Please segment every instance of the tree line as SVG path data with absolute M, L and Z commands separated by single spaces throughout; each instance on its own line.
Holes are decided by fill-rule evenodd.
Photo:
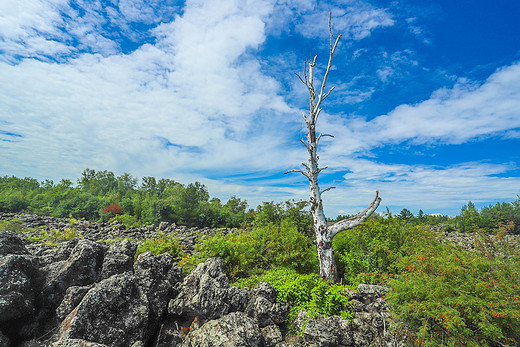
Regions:
M 90 169 L 85 169 L 76 184 L 65 178 L 56 183 L 50 180 L 39 181 L 33 178 L 19 178 L 12 176 L 0 176 L 0 212 L 27 212 L 55 217 L 83 219 L 102 222 L 115 219 L 127 226 L 157 224 L 165 222 L 192 227 L 258 227 L 270 224 L 279 224 L 284 220 L 288 220 L 297 227 L 299 231 L 311 236 L 313 222 L 307 203 L 290 201 L 280 202 L 264 202 L 255 209 L 249 208 L 247 201 L 232 195 L 224 204 L 220 199 L 210 196 L 207 187 L 199 182 L 190 183 L 185 185 L 168 178 L 144 177 L 140 180 L 127 173 L 117 176 L 111 171 L 97 171 Z M 404 208 L 395 218 L 417 225 L 422 224 L 446 224 L 448 229 L 471 232 L 478 228 L 494 233 L 500 225 L 508 225 L 512 233 L 520 234 L 520 196 L 516 201 L 497 203 L 478 210 L 471 201 L 462 207 L 459 216 L 425 215 L 421 209 L 415 216 L 410 210 Z M 351 217 L 342 215 L 327 221 L 331 223 Z
M 97 171 L 90 169 L 85 169 L 76 184 L 65 178 L 56 183 L 50 180 L 39 181 L 33 178 L 19 178 L 12 176 L 0 176 L 0 212 L 26 212 L 64 218 L 70 217 L 92 221 L 104 222 L 114 219 L 128 226 L 150 225 L 165 222 L 192 227 L 241 227 L 247 225 L 264 225 L 270 222 L 278 223 L 285 219 L 292 219 L 301 231 L 313 222 L 306 210 L 306 203 L 289 201 L 281 203 L 264 202 L 255 209 L 248 209 L 248 202 L 233 195 L 226 203 L 215 197 L 210 197 L 207 187 L 199 182 L 190 183 L 186 185 L 167 178 L 144 177 L 140 180 L 127 173 L 117 176 L 111 171 Z

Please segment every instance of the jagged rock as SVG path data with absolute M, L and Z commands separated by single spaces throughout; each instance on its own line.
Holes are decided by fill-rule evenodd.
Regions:
M 233 286 L 228 288 L 228 297 L 230 305 L 229 311 L 232 312 L 241 311 L 245 311 L 246 308 L 251 298 L 251 291 L 247 288 L 240 288 Z
M 66 340 L 55 342 L 49 345 L 49 347 L 110 347 L 106 345 L 93 342 L 86 341 L 81 339 L 66 339 Z
M 38 273 L 36 268 L 34 259 L 27 250 L 21 237 L 13 233 L 0 231 L 0 327 L 7 336 L 0 336 L 0 340 L 7 340 L 9 335 L 10 339 L 23 338 L 28 338 L 34 333 L 34 322 L 36 299 L 36 278 Z
M 45 274 L 43 288 L 42 292 L 50 307 L 57 307 L 62 300 L 68 287 L 89 285 L 95 282 L 99 275 L 106 247 L 98 243 L 87 240 L 79 240 L 71 252 L 67 260 L 54 263 L 43 268 Z
M 30 254 L 26 248 L 24 240 L 16 234 L 12 232 L 4 231 L 0 231 L 0 257 L 2 257 L 10 254 L 19 255 L 28 255 Z
M 261 329 L 261 332 L 264 338 L 265 343 L 266 347 L 273 347 L 280 343 L 284 342 L 283 341 L 282 333 L 277 325 L 270 325 Z
M 62 321 L 81 301 L 85 295 L 94 285 L 88 285 L 86 286 L 72 286 L 67 289 L 64 298 L 61 303 L 56 310 L 56 314 L 59 321 Z
M 357 288 L 358 293 L 362 296 L 366 298 L 375 297 L 381 297 L 389 291 L 389 287 L 385 286 L 377 285 L 363 284 L 359 284 Z
M 217 258 L 210 258 L 205 262 L 200 264 L 184 279 L 181 291 L 176 298 L 170 301 L 168 307 L 168 313 L 180 316 L 199 317 L 199 319 L 210 320 L 220 317 L 229 312 L 230 304 L 228 299 L 229 281 L 223 271 L 224 264 L 222 260 Z
M 264 346 L 264 339 L 258 326 L 253 319 L 241 312 L 233 312 L 218 319 L 209 321 L 200 328 L 189 333 L 186 338 L 180 346 L 185 347 L 218 347 L 222 346 L 233 347 L 257 347 Z
M 10 347 L 11 345 L 10 339 L 7 337 L 0 331 L 0 346 Z
M 156 340 L 153 345 L 155 347 L 175 347 L 180 344 L 183 340 L 185 335 L 178 323 L 177 320 L 172 317 L 168 316 L 163 321 L 159 330 Z
M 127 239 L 112 244 L 106 253 L 103 262 L 101 274 L 101 279 L 107 278 L 115 274 L 119 274 L 125 272 L 133 270 L 134 257 L 137 249 L 137 244 Z
M 318 315 L 314 318 L 312 318 L 307 315 L 307 311 L 301 310 L 298 314 L 297 318 L 294 324 L 297 330 L 304 330 L 304 338 L 306 342 L 318 347 L 349 346 L 354 345 L 353 334 L 350 321 L 346 320 L 339 316 L 324 317 L 323 315 Z
M 20 347 L 47 347 L 48 344 L 45 343 L 41 341 L 35 340 L 34 339 L 32 340 L 24 341 L 17 346 Z
M 275 324 L 279 325 L 285 322 L 287 315 L 287 309 L 277 304 L 276 300 L 277 294 L 273 287 L 269 283 L 261 282 L 252 291 L 252 295 L 245 311 L 251 318 L 254 318 L 260 327 L 264 327 Z
M 54 247 L 40 243 L 39 242 L 31 244 L 29 248 L 32 254 L 38 257 L 40 267 L 44 267 L 61 261 L 66 261 L 70 257 L 71 253 L 78 243 L 80 239 L 74 239 L 69 241 L 60 243 L 58 247 Z
M 88 291 L 80 302 L 61 323 L 59 340 L 77 338 L 113 346 L 130 346 L 138 341 L 145 342 L 151 339 L 153 334 L 159 327 L 160 321 L 166 310 L 167 305 L 177 281 L 180 270 L 172 267 L 174 260 L 168 253 L 155 257 L 150 252 L 140 254 L 134 266 L 134 273 L 128 272 L 114 275 L 101 281 Z
M 9 254 L 0 258 L 0 322 L 17 319 L 34 314 L 35 295 L 33 287 L 33 281 L 36 271 L 29 256 L 14 254 Z
M 59 341 L 70 339 L 83 339 L 116 347 L 126 347 L 144 339 L 148 324 L 150 311 L 147 297 L 139 287 L 137 277 L 131 274 L 126 273 L 112 276 L 96 284 L 94 288 L 90 289 L 80 303 L 61 323 L 59 335 Z
M 147 336 L 153 333 L 159 326 L 160 322 L 167 310 L 168 302 L 174 295 L 178 294 L 176 287 L 183 277 L 181 268 L 177 267 L 173 267 L 174 261 L 173 257 L 167 253 L 162 254 L 158 256 L 153 256 L 150 252 L 146 252 L 139 255 L 134 266 L 134 272 L 139 284 L 139 286 L 147 298 L 150 311 Z
M 10 302 L 9 317 L 0 312 L 0 347 L 8 346 L 39 347 L 48 346 L 50 342 L 41 342 L 56 332 L 52 346 L 128 347 L 221 346 L 258 346 L 291 347 L 316 346 L 401 346 L 397 338 L 390 333 L 389 324 L 390 313 L 383 298 L 388 287 L 360 285 L 356 293 L 350 293 L 354 308 L 351 321 L 337 317 L 310 317 L 300 314 L 295 326 L 306 329 L 302 338 L 286 335 L 286 308 L 276 304 L 276 293 L 270 285 L 264 283 L 251 290 L 232 287 L 223 272 L 223 261 L 210 259 L 184 278 L 179 268 L 172 267 L 173 259 L 167 254 L 156 257 L 147 252 L 140 255 L 134 265 L 135 243 L 127 240 L 120 241 L 110 247 L 91 241 L 128 237 L 138 240 L 155 236 L 157 228 L 153 226 L 125 229 L 119 225 L 102 224 L 78 221 L 72 227 L 67 220 L 29 215 L 19 216 L 23 227 L 43 228 L 25 231 L 21 234 L 0 232 L 0 308 Z M 57 248 L 27 241 L 28 236 L 38 236 L 41 230 L 72 228 L 81 229 L 84 239 L 61 242 Z M 198 229 L 163 224 L 160 228 L 162 232 L 177 233 L 188 251 L 192 250 L 199 237 L 215 233 L 215 229 Z M 23 301 L 10 301 L 1 295 L 19 292 Z M 0 213 L 0 219 L 16 218 L 15 214 Z M 233 230 L 222 230 L 225 235 Z

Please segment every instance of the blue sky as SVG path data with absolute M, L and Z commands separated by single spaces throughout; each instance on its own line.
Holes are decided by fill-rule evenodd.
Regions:
M 366 207 L 378 189 L 383 199 L 380 209 L 398 212 L 402 209 L 455 215 L 469 199 L 479 206 L 515 200 L 520 190 L 520 2 L 514 0 L 439 1 L 405 0 L 398 1 L 226 0 L 99 0 L 4 0 L 0 2 L 0 174 L 43 179 L 79 178 L 85 168 L 142 176 L 166 177 L 185 183 L 197 180 L 207 185 L 211 194 L 225 200 L 233 195 L 247 199 L 252 207 L 261 202 L 307 199 L 307 183 L 300 174 L 282 175 L 306 159 L 306 150 L 298 141 L 305 127 L 300 113 L 308 108 L 306 89 L 293 73 L 302 72 L 304 59 L 317 55 L 317 72 L 320 77 L 328 58 L 328 14 L 332 12 L 333 32 L 343 34 L 327 85 L 336 89 L 325 102 L 318 130 L 336 135 L 320 146 L 320 164 L 330 166 L 321 176 L 321 185 L 338 187 L 323 196 L 327 215 L 350 214 Z

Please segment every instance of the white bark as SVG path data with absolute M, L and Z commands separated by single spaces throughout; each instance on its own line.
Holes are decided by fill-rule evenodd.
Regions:
M 338 274 L 334 257 L 334 250 L 332 246 L 332 242 L 335 235 L 344 230 L 349 229 L 364 222 L 377 208 L 381 200 L 377 191 L 376 196 L 372 203 L 362 212 L 352 218 L 340 221 L 330 226 L 327 225 L 326 218 L 324 212 L 321 194 L 335 187 L 330 187 L 324 190 L 320 190 L 318 179 L 319 173 L 328 167 L 319 168 L 317 151 L 320 138 L 324 136 L 333 136 L 329 134 L 321 134 L 316 137 L 316 125 L 321 108 L 321 104 L 330 94 L 334 88 L 325 93 L 325 87 L 331 67 L 333 56 L 341 37 L 340 33 L 333 44 L 333 36 L 329 17 L 330 43 L 330 52 L 328 64 L 322 81 L 319 94 L 317 94 L 314 85 L 314 68 L 316 64 L 316 56 L 309 63 L 305 63 L 304 77 L 297 75 L 302 82 L 306 85 L 309 93 L 309 115 L 302 114 L 307 126 L 307 133 L 306 140 L 300 139 L 307 149 L 309 156 L 308 163 L 302 163 L 306 170 L 290 170 L 285 173 L 298 172 L 304 175 L 309 181 L 310 206 L 314 224 L 315 238 L 319 260 L 320 276 L 325 279 L 332 282 L 337 282 L 338 278 Z

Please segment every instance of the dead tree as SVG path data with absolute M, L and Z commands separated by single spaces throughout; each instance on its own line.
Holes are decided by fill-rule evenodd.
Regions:
M 363 211 L 351 218 L 342 220 L 329 226 L 327 224 L 321 197 L 324 192 L 336 188 L 332 186 L 321 191 L 318 182 L 318 176 L 327 166 L 319 168 L 317 151 L 320 139 L 327 136 L 334 137 L 329 134 L 322 134 L 316 135 L 316 126 L 319 114 L 322 110 L 321 105 L 334 89 L 334 86 L 325 94 L 325 87 L 331 67 L 332 59 L 340 39 L 341 33 L 334 41 L 331 26 L 331 19 L 329 16 L 330 46 L 330 53 L 328 63 L 318 95 L 314 87 L 314 68 L 316 64 L 316 56 L 309 62 L 305 61 L 304 75 L 296 74 L 308 90 L 310 99 L 309 106 L 309 114 L 302 113 L 307 127 L 307 133 L 306 140 L 302 138 L 300 140 L 308 151 L 308 163 L 301 163 L 306 170 L 290 170 L 285 173 L 298 172 L 302 174 L 308 179 L 310 187 L 310 207 L 313 218 L 316 244 L 318 253 L 320 276 L 331 282 L 338 282 L 338 276 L 332 243 L 334 237 L 340 232 L 354 227 L 365 221 L 379 206 L 381 200 L 378 190 L 372 203 Z

